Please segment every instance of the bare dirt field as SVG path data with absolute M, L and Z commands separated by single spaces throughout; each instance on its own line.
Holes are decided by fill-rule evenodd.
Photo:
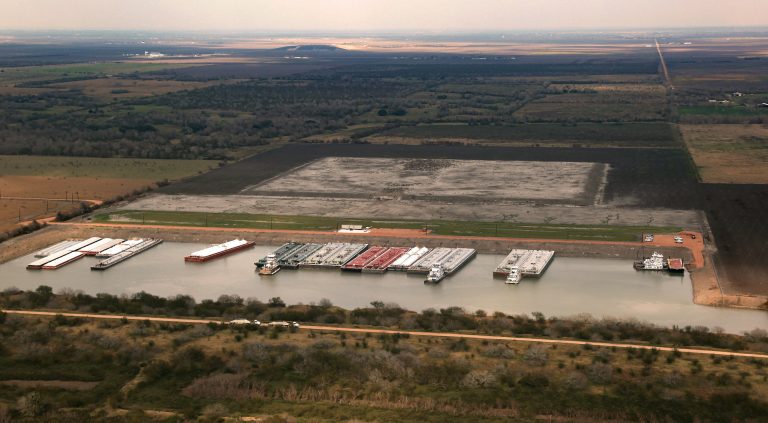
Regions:
M 329 157 L 315 161 L 258 185 L 244 189 L 243 194 L 339 198 L 372 198 L 421 200 L 461 202 L 466 201 L 532 201 L 544 203 L 562 203 L 587 205 L 601 202 L 600 198 L 606 178 L 607 166 L 601 163 L 569 162 L 521 162 L 427 159 L 357 158 L 351 160 L 337 157 Z
M 715 124 L 711 125 L 680 125 L 681 132 L 698 168 L 702 182 L 711 183 L 768 184 L 768 129 L 766 125 Z
M 9 176 L 0 176 L 0 191 L 4 197 L 44 198 L 57 199 L 65 199 L 75 194 L 77 198 L 84 200 L 102 200 L 129 193 L 134 190 L 153 185 L 155 181 L 140 179 L 71 177 L 27 176 L 13 175 Z
M 79 203 L 75 203 L 64 201 L 30 200 L 0 198 L 0 231 L 8 230 L 14 227 L 20 222 L 29 221 L 51 215 L 60 210 L 67 210 L 79 206 Z
M 697 229 L 701 225 L 699 213 L 689 210 L 651 209 L 598 206 L 531 205 L 505 201 L 468 201 L 452 202 L 448 201 L 342 198 L 237 195 L 173 195 L 151 194 L 119 207 L 123 210 L 172 211 L 297 215 L 349 218 L 476 221 L 575 224 L 597 225 L 602 224 L 637 226 L 649 225 Z

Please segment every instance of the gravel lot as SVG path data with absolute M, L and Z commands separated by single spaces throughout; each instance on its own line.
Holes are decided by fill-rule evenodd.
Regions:
M 327 157 L 312 162 L 260 184 L 245 188 L 241 193 L 250 194 L 337 198 L 380 198 L 462 202 L 520 200 L 542 203 L 562 203 L 587 205 L 601 202 L 608 166 L 602 163 L 572 162 L 465 160 L 433 159 L 353 158 Z

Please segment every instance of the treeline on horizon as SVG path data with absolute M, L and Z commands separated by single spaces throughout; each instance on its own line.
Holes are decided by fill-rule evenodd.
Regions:
M 757 328 L 741 335 L 727 334 L 717 327 L 713 330 L 704 326 L 662 327 L 632 319 L 597 319 L 585 314 L 572 317 L 547 317 L 540 313 L 510 315 L 500 312 L 488 313 L 482 310 L 471 313 L 460 307 L 451 307 L 413 312 L 394 304 L 374 301 L 367 307 L 348 310 L 334 306 L 330 300 L 322 299 L 317 303 L 288 305 L 278 296 L 265 302 L 252 298 L 245 299 L 237 295 L 222 295 L 217 300 L 205 299 L 199 302 L 189 295 L 161 297 L 143 291 L 130 295 L 116 295 L 105 293 L 93 295 L 68 289 L 55 293 L 51 287 L 42 285 L 36 289 L 25 291 L 10 287 L 0 292 L 0 307 L 7 309 L 46 309 L 72 312 L 212 318 L 220 318 L 226 321 L 238 318 L 257 319 L 261 321 L 284 320 L 324 324 L 360 325 L 396 328 L 402 330 L 435 331 L 467 331 L 495 335 L 523 335 L 539 337 L 566 338 L 597 342 L 612 341 L 639 341 L 656 345 L 699 346 L 736 350 L 768 352 L 768 330 Z

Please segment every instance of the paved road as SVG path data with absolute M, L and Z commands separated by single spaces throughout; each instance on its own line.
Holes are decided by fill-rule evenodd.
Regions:
M 606 347 L 645 349 L 655 349 L 661 351 L 672 351 L 676 350 L 682 353 L 768 359 L 768 354 L 737 352 L 691 348 L 680 348 L 653 346 L 637 344 L 614 343 L 606 342 L 591 342 L 572 340 L 537 338 L 518 337 L 455 333 L 410 331 L 348 327 L 302 325 L 301 330 L 312 330 L 354 333 L 405 334 L 413 336 L 503 341 L 508 342 L 523 342 L 549 344 L 586 345 Z M 52 317 L 58 315 L 83 318 L 116 320 L 123 319 L 135 321 L 142 321 L 146 320 L 164 323 L 205 324 L 212 323 L 221 323 L 221 321 L 205 319 L 199 319 L 110 315 L 78 313 L 65 313 L 42 311 L 20 310 L 1 310 L 6 313 L 28 316 L 43 316 Z
M 674 90 L 674 86 L 671 79 L 666 62 L 662 53 L 661 47 L 658 41 L 659 40 L 655 40 L 655 44 L 659 55 L 662 69 L 666 82 L 670 88 L 670 89 Z

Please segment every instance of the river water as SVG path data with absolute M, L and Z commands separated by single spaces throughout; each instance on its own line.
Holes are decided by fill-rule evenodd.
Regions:
M 33 289 L 40 285 L 49 285 L 55 289 L 70 288 L 93 294 L 101 292 L 116 294 L 144 291 L 161 296 L 188 294 L 199 300 L 214 299 L 223 294 L 237 294 L 244 298 L 254 297 L 264 301 L 279 296 L 288 304 L 317 302 L 325 297 L 340 307 L 351 308 L 365 306 L 375 300 L 396 303 L 405 308 L 418 311 L 428 308 L 459 306 L 471 311 L 482 309 L 488 312 L 499 311 L 510 314 L 541 312 L 548 316 L 571 316 L 587 312 L 595 317 L 632 318 L 660 325 L 699 325 L 722 328 L 731 333 L 768 327 L 768 312 L 699 306 L 692 303 L 691 283 L 688 276 L 674 276 L 664 273 L 635 271 L 630 260 L 556 257 L 541 279 L 524 279 L 519 286 L 506 285 L 503 280 L 492 278 L 492 272 L 504 256 L 481 254 L 459 271 L 438 285 L 423 285 L 423 275 L 389 272 L 383 275 L 341 272 L 337 270 L 284 270 L 271 277 L 261 277 L 255 273 L 254 261 L 272 251 L 275 247 L 261 246 L 206 263 L 184 263 L 183 256 L 207 246 L 200 244 L 167 242 L 103 272 L 90 271 L 89 267 L 100 259 L 87 257 L 56 271 L 27 271 L 24 266 L 36 259 L 30 255 L 0 265 L 0 288 Z

